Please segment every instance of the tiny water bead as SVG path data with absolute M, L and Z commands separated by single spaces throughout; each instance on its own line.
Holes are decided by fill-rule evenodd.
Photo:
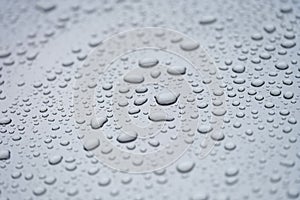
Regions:
M 207 25 L 212 24 L 217 21 L 217 18 L 215 16 L 209 15 L 206 15 L 202 16 L 199 22 L 201 25 Z
M 139 66 L 143 68 L 150 68 L 155 66 L 160 62 L 155 58 L 144 58 L 140 60 L 139 61 Z
M 100 140 L 96 138 L 95 140 L 95 138 L 91 138 L 91 139 L 86 140 L 84 144 L 84 149 L 88 151 L 95 149 L 98 147 L 99 147 L 100 143 Z
M 142 83 L 144 81 L 144 77 L 142 75 L 134 74 L 128 74 L 124 76 L 124 81 L 130 83 L 136 83 L 134 84 Z
M 54 165 L 58 164 L 62 161 L 63 157 L 60 155 L 54 155 L 50 157 L 48 161 L 49 161 L 49 164 Z
M 10 158 L 10 151 L 8 150 L 0 150 L 0 160 L 6 160 Z
M 169 68 L 168 66 L 167 72 L 172 75 L 182 75 L 186 73 L 186 68 L 183 66 L 170 66 Z
M 150 120 L 155 122 L 168 121 L 173 121 L 174 119 L 174 117 L 170 116 L 165 116 L 167 115 L 163 112 L 153 112 L 149 114 L 149 118 Z
M 91 127 L 94 129 L 98 129 L 102 127 L 108 120 L 106 117 L 96 117 L 92 119 L 91 122 Z
M 137 139 L 138 134 L 136 132 L 132 132 L 129 134 L 124 133 L 120 134 L 117 138 L 117 141 L 121 143 L 128 143 L 133 141 Z
M 191 170 L 195 167 L 195 163 L 192 161 L 184 161 L 186 162 L 179 163 L 176 168 L 178 171 L 178 172 L 183 173 L 187 173 L 191 171 L 193 171 Z
M 189 41 L 181 43 L 180 48 L 186 51 L 192 51 L 198 49 L 200 45 L 198 44 L 200 43 Z
M 239 65 L 235 66 L 232 68 L 232 70 L 233 72 L 238 73 L 243 73 L 245 70 L 245 66 Z
M 4 117 L 0 118 L 0 125 L 7 125 L 11 123 L 12 121 L 12 119 L 7 117 Z
M 279 63 L 275 64 L 275 67 L 280 70 L 285 70 L 289 68 L 288 64 L 284 62 L 277 62 Z
M 175 103 L 176 103 L 177 100 L 179 96 L 179 94 L 175 94 L 172 92 L 168 90 L 164 91 L 160 93 L 156 96 L 155 95 L 156 102 L 160 105 L 166 106 L 167 105 L 171 105 Z

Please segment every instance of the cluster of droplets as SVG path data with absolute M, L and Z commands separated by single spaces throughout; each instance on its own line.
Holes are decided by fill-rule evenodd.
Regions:
M 102 87 L 104 93 L 100 98 L 105 95 L 107 97 L 113 96 L 106 93 L 110 90 L 115 90 L 116 95 L 114 104 L 117 105 L 115 113 L 116 119 L 121 118 L 120 120 L 117 120 L 117 129 L 125 128 L 126 126 L 128 131 L 133 130 L 135 133 L 127 135 L 123 133 L 117 137 L 117 141 L 127 145 L 127 149 L 133 150 L 137 146 L 142 146 L 141 152 L 147 153 L 150 151 L 144 148 L 148 145 L 138 145 L 128 144 L 129 142 L 133 142 L 139 137 L 149 145 L 154 148 L 162 146 L 162 139 L 166 140 L 166 136 L 175 139 L 177 134 L 180 133 L 180 122 L 178 119 L 183 111 L 184 107 L 182 102 L 180 110 L 176 104 L 180 104 L 180 98 L 184 98 L 184 101 L 195 102 L 194 96 L 190 94 L 190 98 L 186 99 L 183 94 L 179 94 L 180 90 L 174 91 L 169 90 L 164 84 L 168 83 L 167 79 L 175 83 L 176 81 L 176 87 L 181 88 L 183 84 L 181 82 L 185 80 L 182 76 L 186 74 L 186 62 L 179 66 L 166 62 L 166 66 L 162 66 L 163 62 L 155 58 L 143 58 L 136 62 L 131 62 L 133 54 L 130 54 L 130 58 L 123 56 L 120 60 L 121 64 L 116 62 L 112 65 L 119 67 L 110 67 L 122 72 L 121 66 L 135 65 L 146 70 L 142 70 L 139 74 L 136 69 L 130 69 L 131 71 L 123 76 L 123 80 L 119 80 L 124 83 L 119 83 L 113 80 L 117 79 L 118 75 L 115 76 L 108 70 L 109 79 L 115 82 L 115 86 L 109 85 Z M 195 109 L 193 113 L 189 113 L 191 118 L 197 119 L 199 115 Z M 140 124 L 141 128 L 139 131 L 134 128 L 132 124 Z M 145 77 L 152 79 L 149 83 L 145 84 Z M 156 125 L 148 127 L 151 120 Z M 146 55 L 150 53 L 148 49 L 148 51 L 142 53 Z M 167 114 L 165 108 L 171 108 Z M 149 141 L 145 140 L 146 137 L 150 137 Z M 176 63 L 172 57 L 168 60 L 172 60 Z M 165 56 L 165 55 L 161 55 L 162 59 Z M 103 108 L 99 103 L 100 109 Z M 123 120 L 122 118 L 123 114 L 125 114 Z M 128 70 L 126 66 L 124 70 Z M 134 88 L 130 87 L 134 84 Z M 130 89 L 134 91 L 132 94 Z M 171 131 L 173 134 L 167 133 Z M 112 135 L 110 139 L 114 139 Z M 159 139 L 156 137 L 164 137 Z M 104 133 L 110 131 L 106 130 Z M 175 104 L 176 106 L 171 106 Z
M 103 43 L 88 59 L 83 65 L 83 69 L 78 71 L 76 90 L 74 97 L 75 108 L 77 115 L 76 121 L 81 127 L 81 136 L 86 150 L 91 151 L 102 161 L 109 166 L 123 171 L 136 172 L 145 172 L 164 167 L 172 163 L 182 155 L 189 145 L 193 143 L 196 132 L 196 127 L 201 120 L 203 124 L 213 123 L 215 127 L 212 132 L 211 136 L 207 136 L 209 132 L 202 132 L 204 138 L 209 138 L 209 145 L 205 139 L 201 148 L 206 148 L 206 155 L 213 147 L 213 141 L 220 141 L 225 137 L 219 129 L 222 122 L 221 118 L 227 111 L 221 107 L 224 103 L 221 99 L 224 94 L 221 89 L 221 85 L 214 80 L 215 71 L 212 63 L 202 50 L 198 51 L 200 44 L 184 38 L 179 33 L 161 29 L 152 28 L 122 33 Z M 168 46 L 166 50 L 152 49 L 147 49 L 132 52 L 117 59 L 108 67 L 103 68 L 107 59 L 108 62 L 123 51 L 120 47 L 125 44 L 125 48 L 139 48 L 148 37 L 153 44 L 164 45 Z M 186 59 L 168 51 L 177 51 L 191 57 L 196 66 L 191 65 Z M 115 44 L 120 49 L 106 53 L 106 46 L 114 47 L 109 44 Z M 210 96 L 214 96 L 213 111 L 209 112 Z M 211 73 L 211 77 L 202 80 L 201 70 L 206 73 Z M 206 84 L 211 86 L 210 91 L 203 92 Z M 93 102 L 94 91 L 97 91 L 95 101 Z M 211 114 L 217 117 L 212 120 Z M 157 151 L 152 151 L 149 145 Z M 99 68 L 92 68 L 100 64 Z M 166 40 L 167 36 L 173 38 Z M 156 56 L 149 57 L 151 54 Z M 144 54 L 139 56 L 135 54 Z M 181 59 L 181 63 L 177 64 Z M 96 82 L 100 79 L 100 83 Z
M 179 5 L 171 1 L 127 2 L 92 2 L 86 4 L 78 1 L 71 3 L 40 1 L 35 4 L 13 4 L 2 5 L 1 38 L 0 59 L 0 198 L 19 199 L 69 199 L 73 198 L 104 199 L 191 199 L 195 200 L 224 199 L 300 199 L 299 162 L 300 158 L 299 139 L 299 30 L 299 4 L 295 1 L 278 1 L 226 2 L 219 0 L 215 2 L 184 2 Z M 139 26 L 167 26 L 185 33 L 201 42 L 201 46 L 207 48 L 210 56 L 216 61 L 225 92 L 227 102 L 211 101 L 216 106 L 227 103 L 227 112 L 219 110 L 213 114 L 224 116 L 221 133 L 212 134 L 215 126 L 204 120 L 197 127 L 193 143 L 180 160 L 169 167 L 144 174 L 127 174 L 115 171 L 105 166 L 89 151 L 101 146 L 101 141 L 94 140 L 83 148 L 81 141 L 83 136 L 76 133 L 81 129 L 80 121 L 74 122 L 74 108 L 72 96 L 74 81 L 81 77 L 75 71 L 88 57 L 90 51 L 101 44 L 101 40 L 112 33 Z M 88 86 L 97 89 L 95 109 L 98 116 L 86 124 L 95 131 L 103 130 L 106 137 L 119 148 L 131 152 L 141 152 L 138 133 L 120 135 L 111 130 L 121 129 L 119 121 L 114 121 L 111 108 L 117 106 L 131 107 L 126 114 L 130 117 L 130 121 L 139 124 L 150 123 L 173 124 L 161 127 L 159 134 L 155 134 L 145 143 L 150 151 L 158 149 L 165 144 L 164 132 L 173 128 L 178 115 L 166 115 L 148 110 L 152 104 L 176 110 L 184 96 L 169 92 L 162 92 L 162 87 L 142 86 L 146 80 L 135 74 L 126 74 L 132 66 L 147 70 L 154 80 L 159 80 L 163 72 L 172 77 L 185 77 L 197 98 L 186 98 L 190 105 L 194 102 L 199 114 L 189 116 L 197 120 L 201 117 L 207 120 L 210 103 L 205 95 L 208 88 L 199 86 L 209 84 L 206 76 L 194 82 L 188 81 L 196 78 L 189 74 L 192 67 L 185 63 L 178 64 L 172 60 L 168 62 L 170 55 L 160 56 L 138 55 L 136 53 L 121 58 L 111 65 L 111 70 L 102 75 L 98 83 Z M 201 160 L 199 150 L 206 147 L 205 139 L 208 135 L 214 139 L 214 147 L 207 157 Z M 181 44 L 180 48 L 191 53 L 199 47 L 198 43 Z M 134 95 L 125 102 L 113 97 L 116 93 L 127 98 L 128 92 Z M 138 86 L 127 91 L 123 84 Z M 100 112 L 103 108 L 107 111 L 104 115 Z M 111 149 L 104 149 L 104 153 L 109 153 Z

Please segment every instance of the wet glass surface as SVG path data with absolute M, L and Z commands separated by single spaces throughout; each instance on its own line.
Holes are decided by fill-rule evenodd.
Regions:
M 300 199 L 300 128 L 299 124 L 300 50 L 300 2 L 295 0 L 213 1 L 158 1 L 125 0 L 107 1 L 10 1 L 2 0 L 0 7 L 0 199 L 79 199 L 110 200 L 129 199 L 138 200 L 159 199 L 183 200 Z

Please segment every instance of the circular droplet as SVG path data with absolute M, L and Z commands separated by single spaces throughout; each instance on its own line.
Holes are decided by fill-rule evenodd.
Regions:
M 191 170 L 195 167 L 195 163 L 192 161 L 184 161 L 186 162 L 182 162 L 178 164 L 176 168 L 178 172 L 183 173 L 187 173 L 191 171 L 193 171 Z
M 59 155 L 55 155 L 51 157 L 50 157 L 48 161 L 50 163 L 48 164 L 54 165 L 58 164 L 62 161 L 63 157 Z

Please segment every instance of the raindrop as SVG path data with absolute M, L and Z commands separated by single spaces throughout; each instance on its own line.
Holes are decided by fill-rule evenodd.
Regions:
M 201 25 L 207 25 L 212 24 L 217 21 L 217 18 L 213 16 L 209 15 L 204 15 L 206 16 L 202 16 L 199 22 Z
M 168 90 L 166 90 L 162 92 L 155 96 L 155 99 L 158 104 L 164 106 L 171 105 L 175 103 L 176 103 L 177 100 L 179 96 L 179 94 L 175 94 L 172 92 Z
M 184 75 L 186 72 L 186 67 L 182 66 L 170 66 L 169 68 L 168 66 L 167 72 L 171 75 Z
M 95 117 L 97 118 L 92 118 L 91 121 L 91 127 L 94 129 L 98 129 L 100 128 L 108 121 L 107 117 Z
M 143 68 L 150 68 L 156 66 L 159 62 L 157 59 L 153 58 L 143 58 L 145 59 L 141 59 L 139 62 L 139 66 Z
M 92 139 L 88 139 L 84 141 L 84 149 L 88 151 L 94 150 L 95 149 L 100 146 L 100 140 L 96 138 L 90 138 Z
M 185 161 L 180 163 L 179 163 L 176 168 L 178 172 L 183 173 L 187 173 L 191 171 L 192 171 L 195 166 L 195 163 L 192 161 Z
M 0 150 L 0 160 L 6 160 L 10 158 L 10 151 L 8 150 Z
M 144 77 L 141 75 L 135 73 L 131 73 L 124 76 L 124 81 L 129 83 L 138 84 L 143 82 L 144 81 Z
M 137 135 L 138 136 L 136 132 L 132 131 L 129 133 L 124 133 L 120 134 L 117 138 L 117 141 L 121 143 L 128 143 L 133 141 L 137 139 Z

